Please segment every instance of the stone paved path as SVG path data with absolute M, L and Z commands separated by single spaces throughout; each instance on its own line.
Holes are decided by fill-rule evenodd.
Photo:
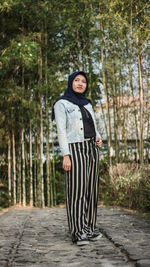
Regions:
M 38 209 L 20 208 L 16 208 L 10 209 L 5 213 L 0 216 L 0 267 L 90 267 L 131 267 L 135 266 L 142 267 L 150 267 L 150 225 L 144 219 L 126 211 L 114 208 L 99 207 L 98 209 L 97 226 L 103 234 L 103 236 L 99 241 L 93 242 L 86 246 L 82 247 L 78 247 L 72 243 L 69 235 L 65 208 Z

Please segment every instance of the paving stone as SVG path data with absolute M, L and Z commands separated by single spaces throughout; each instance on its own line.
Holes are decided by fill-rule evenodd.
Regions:
M 98 210 L 97 223 L 97 227 L 103 234 L 102 238 L 96 242 L 92 242 L 88 245 L 83 247 L 79 247 L 72 243 L 68 230 L 66 210 L 63 208 L 40 209 L 36 208 L 31 209 L 29 208 L 17 208 L 11 209 L 0 215 L 0 267 L 74 267 L 97 267 L 131 267 L 135 266 L 146 267 L 150 266 L 150 225 L 143 219 L 129 212 L 116 208 L 99 207 Z
M 139 260 L 136 265 L 138 267 L 150 267 L 150 260 L 148 259 L 144 259 L 146 260 Z

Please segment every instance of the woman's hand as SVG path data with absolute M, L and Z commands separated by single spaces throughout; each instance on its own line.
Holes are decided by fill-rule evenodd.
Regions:
M 102 141 L 100 137 L 96 138 L 96 145 L 99 147 L 101 147 L 102 143 Z
M 71 169 L 71 163 L 70 156 L 69 155 L 65 155 L 63 158 L 63 162 L 62 166 L 65 171 L 70 171 Z

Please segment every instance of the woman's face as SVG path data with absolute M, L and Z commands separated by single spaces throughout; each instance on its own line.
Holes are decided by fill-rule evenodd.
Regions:
M 87 85 L 86 78 L 82 75 L 78 74 L 80 75 L 77 75 L 73 81 L 72 86 L 73 90 L 78 93 L 84 93 L 86 89 Z

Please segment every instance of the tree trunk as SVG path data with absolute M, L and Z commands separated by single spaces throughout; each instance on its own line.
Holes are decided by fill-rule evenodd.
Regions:
M 46 123 L 47 121 L 46 125 L 47 123 L 46 136 L 46 174 L 47 190 L 47 206 L 50 207 L 50 152 L 49 137 L 49 124 L 48 113 L 48 109 L 46 109 Z M 47 101 L 47 96 L 46 98 L 46 103 Z
M 11 143 L 10 134 L 8 137 L 8 189 L 9 195 L 10 201 L 12 197 L 11 186 Z
M 33 204 L 33 180 L 32 165 L 32 133 L 31 122 L 30 122 L 29 137 L 29 158 L 30 166 L 29 164 L 30 168 L 29 166 L 30 180 L 30 205 L 32 208 Z
M 140 147 L 139 151 L 140 153 L 139 157 L 140 161 L 140 164 L 143 165 L 143 147 L 144 144 L 143 139 L 143 100 L 144 96 L 143 91 L 143 75 L 142 60 L 141 41 L 138 35 L 138 31 L 137 33 L 136 40 L 137 50 L 137 54 L 138 76 L 139 90 L 140 106 Z M 138 9 L 138 5 L 135 6 L 136 12 L 137 16 L 139 12 Z
M 76 33 L 76 43 L 78 50 L 77 58 L 77 62 L 78 70 L 81 71 L 82 71 L 82 51 L 80 46 L 79 35 L 79 31 L 77 28 Z
M 21 139 L 22 155 L 22 203 L 25 208 L 26 204 L 26 189 L 25 174 L 25 148 L 24 141 L 25 143 L 24 138 L 24 130 L 22 127 L 21 132 Z
M 139 138 L 138 133 L 138 120 L 136 112 L 136 106 L 134 106 L 134 112 L 135 128 L 136 138 L 135 142 L 136 152 L 136 162 L 138 162 L 139 154 L 140 154 L 139 151 L 139 143 L 138 145 L 139 141 L 138 143 Z M 132 94 L 133 98 L 134 96 L 134 90 L 133 86 L 132 71 L 131 63 L 130 61 L 129 68 L 129 83 Z
M 53 203 L 56 207 L 56 181 L 55 168 L 55 164 L 54 149 L 54 142 L 52 142 L 52 147 L 53 161 L 53 166 L 52 164 L 53 168 L 53 173 L 52 171 L 53 175 Z
M 117 92 L 115 76 L 116 72 L 115 68 L 115 64 L 112 63 L 112 90 L 113 106 L 113 111 L 114 127 L 114 134 L 115 150 L 115 160 L 117 164 L 119 161 L 119 146 L 120 140 L 118 140 L 119 136 L 119 130 L 118 132 L 119 122 L 119 114 L 118 114 L 120 109 L 118 108 L 119 104 L 118 97 L 118 95 L 120 99 L 120 95 Z
M 111 166 L 112 162 L 112 150 L 113 152 L 112 143 L 111 128 L 111 121 L 110 114 L 109 105 L 108 90 L 106 80 L 106 76 L 104 64 L 103 57 L 102 55 L 102 71 L 103 81 L 105 96 L 106 107 L 107 123 L 107 133 L 108 141 L 109 157 L 109 162 Z M 103 51 L 100 52 L 103 53 Z
M 53 198 L 54 200 L 53 193 L 53 180 L 52 176 L 53 178 L 52 167 L 52 161 L 50 161 L 50 206 L 54 206 L 54 203 Z
M 40 33 L 40 37 L 39 52 L 39 62 L 38 66 L 39 82 L 40 87 L 39 98 L 39 106 L 40 122 L 40 183 L 41 199 L 40 197 L 41 201 L 40 207 L 45 207 L 44 192 L 44 185 L 43 168 L 43 117 L 42 100 L 41 86 L 42 80 L 42 50 L 41 46 L 42 38 Z
M 147 130 L 146 139 L 148 142 L 150 130 L 150 116 L 149 101 L 149 95 L 150 91 L 149 93 L 150 88 L 149 87 L 149 82 L 148 77 L 147 75 L 146 82 L 146 98 L 145 96 L 146 100 L 146 108 L 145 112 L 147 124 Z M 147 146 L 147 154 L 146 152 L 147 156 L 146 154 L 147 163 L 149 162 L 150 148 L 150 146 Z
M 26 135 L 24 130 L 24 147 L 25 163 L 25 185 L 26 191 L 25 189 L 26 193 L 26 205 L 29 204 L 30 196 L 30 169 L 29 154 L 29 149 L 31 148 L 28 148 L 29 138 L 27 141 Z
M 143 148 L 144 148 L 143 145 L 143 87 L 142 72 L 142 58 L 141 54 L 138 54 L 138 67 L 139 83 L 139 88 L 140 104 L 140 164 L 143 165 L 143 151 L 144 153 Z
M 38 202 L 37 197 L 37 181 L 38 183 L 37 174 L 38 176 L 37 171 L 37 166 L 38 162 L 37 157 L 37 149 L 38 145 L 37 140 L 37 132 L 35 132 L 34 141 L 34 205 L 37 207 Z
M 50 134 L 49 127 L 49 113 L 48 96 L 48 89 L 47 84 L 48 86 L 47 70 L 48 66 L 47 65 L 47 47 L 48 43 L 47 36 L 47 24 L 45 19 L 44 37 L 45 35 L 45 49 L 46 47 L 45 56 L 45 74 L 45 82 L 46 88 L 45 101 L 46 117 L 45 122 L 46 120 L 46 176 L 47 194 L 47 206 L 50 207 L 50 150 L 49 137 L 50 139 L 49 132 Z
M 16 203 L 16 159 L 15 144 L 15 140 L 14 129 L 12 132 L 12 142 L 13 156 L 13 202 L 15 206 Z
M 21 161 L 21 144 L 20 139 L 21 141 L 21 136 L 18 137 L 20 137 L 19 139 L 18 154 L 17 160 L 18 164 L 17 177 L 17 204 L 18 202 L 21 206 L 21 201 L 22 203 L 21 198 L 22 198 L 21 191 L 21 168 L 22 170 Z
M 100 27 L 102 34 L 101 52 L 101 56 L 102 72 L 102 76 L 104 89 L 105 99 L 106 107 L 107 125 L 107 133 L 108 141 L 109 159 L 109 163 L 111 166 L 112 162 L 112 158 L 113 152 L 112 142 L 111 127 L 111 122 L 109 106 L 109 102 L 108 91 L 106 75 L 106 60 L 104 50 L 104 45 L 105 41 L 104 34 L 103 24 L 101 19 L 99 19 Z M 101 8 L 99 4 L 99 14 L 101 14 Z
M 41 96 L 40 103 L 41 103 L 40 108 L 40 177 L 41 187 L 40 185 L 41 191 L 41 207 L 45 207 L 44 192 L 44 184 L 43 169 L 43 118 L 42 103 L 42 98 Z

